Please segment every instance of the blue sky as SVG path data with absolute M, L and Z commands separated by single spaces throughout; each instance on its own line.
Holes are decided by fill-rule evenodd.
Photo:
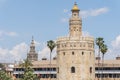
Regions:
M 50 1 L 46 0 L 0 0 L 0 62 L 10 62 L 21 60 L 25 58 L 28 51 L 29 51 L 29 47 L 31 40 L 31 39 L 33 35 L 36 43 L 36 49 L 39 54 L 39 59 L 42 57 L 47 57 L 49 52 L 48 48 L 46 46 L 46 41 L 51 40 L 56 40 L 57 37 L 62 36 L 68 35 L 69 28 L 69 24 L 68 21 L 70 17 L 71 11 L 70 11 L 76 1 L 80 10 L 83 23 L 82 29 L 84 33 L 84 34 L 88 34 L 94 36 L 94 38 L 99 37 L 103 37 L 109 49 L 108 53 L 106 56 L 107 58 L 112 59 L 119 55 L 120 53 L 120 25 L 120 4 L 120 0 L 54 0 Z M 55 56 L 55 55 L 56 54 L 52 55 Z

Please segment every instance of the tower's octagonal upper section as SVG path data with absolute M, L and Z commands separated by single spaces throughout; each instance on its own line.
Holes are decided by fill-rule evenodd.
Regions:
M 93 46 L 94 42 L 94 38 L 90 36 L 83 36 L 82 33 L 82 20 L 79 15 L 79 11 L 80 11 L 76 3 L 75 3 L 71 11 L 72 13 L 72 14 L 69 20 L 69 36 L 65 37 L 58 38 L 57 41 L 58 45 L 64 43 L 64 42 L 67 43 L 69 43 L 65 45 L 70 47 L 71 41 L 72 43 L 75 42 L 75 44 L 80 44 L 81 42 L 88 45 L 87 46 L 90 44 L 91 45 L 92 44 Z M 80 49 L 82 49 L 81 46 Z M 92 49 L 94 48 L 92 47 L 91 47 Z

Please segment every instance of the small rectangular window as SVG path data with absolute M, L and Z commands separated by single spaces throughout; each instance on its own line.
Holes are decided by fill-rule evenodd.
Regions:
M 65 55 L 65 52 L 63 52 L 63 55 Z
M 59 66 L 57 69 L 57 73 L 59 73 Z

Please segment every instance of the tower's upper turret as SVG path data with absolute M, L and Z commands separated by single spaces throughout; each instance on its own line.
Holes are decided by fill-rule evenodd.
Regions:
M 72 11 L 79 11 L 79 9 L 76 3 L 75 3 L 72 9 Z
M 73 37 L 78 39 L 82 34 L 82 21 L 79 15 L 79 11 L 80 11 L 76 3 L 75 3 L 71 11 L 72 11 L 72 15 L 69 21 L 69 26 L 70 28 L 69 29 L 70 37 Z

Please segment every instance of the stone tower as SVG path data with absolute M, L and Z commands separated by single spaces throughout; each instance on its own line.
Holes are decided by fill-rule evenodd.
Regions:
M 61 37 L 57 39 L 57 68 L 58 66 L 57 71 L 57 80 L 94 80 L 95 78 L 95 64 L 94 60 L 95 62 L 94 49 L 94 38 L 90 36 L 82 36 L 82 21 L 80 17 L 79 16 L 79 11 L 80 11 L 76 3 L 75 3 L 71 11 L 72 11 L 72 15 L 69 21 L 69 36 L 67 37 Z
M 31 61 L 37 61 L 38 59 L 38 55 L 35 50 L 35 45 L 33 37 L 32 36 L 32 41 L 30 46 L 30 50 L 28 54 L 27 52 L 27 58 Z

